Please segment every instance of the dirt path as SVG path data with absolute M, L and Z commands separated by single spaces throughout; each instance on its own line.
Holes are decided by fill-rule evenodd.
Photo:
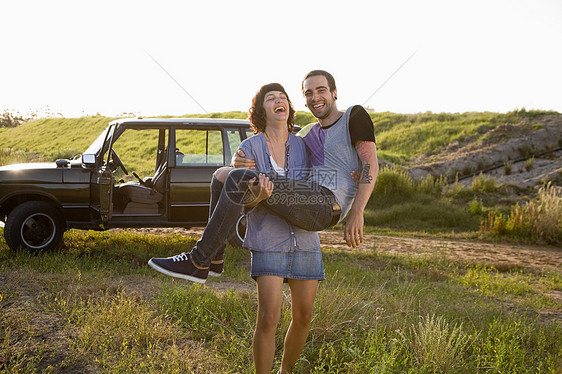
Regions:
M 512 267 L 517 266 L 539 268 L 562 268 L 562 248 L 521 245 L 494 244 L 456 240 L 439 239 L 407 238 L 373 235 L 366 234 L 364 242 L 356 250 L 367 251 L 373 249 L 380 252 L 395 254 L 414 254 L 426 255 L 438 253 L 450 258 L 455 258 L 466 261 L 482 262 L 500 266 Z M 344 250 L 350 250 L 343 241 L 343 234 L 339 232 L 322 232 L 320 235 L 322 246 Z
M 542 246 L 499 244 L 444 239 L 405 238 L 366 234 L 363 243 L 354 250 L 365 251 L 373 250 L 391 254 L 410 254 L 429 255 L 437 253 L 446 257 L 465 261 L 485 263 L 499 267 L 511 268 L 520 266 L 540 269 L 551 268 L 562 269 L 562 248 Z M 325 231 L 320 233 L 321 244 L 323 248 L 332 248 L 342 250 L 350 250 L 343 240 L 343 233 L 338 231 Z M 140 229 L 139 231 L 155 233 L 180 233 L 184 235 L 189 235 L 199 238 L 204 228 L 178 229 L 160 228 L 158 229 Z

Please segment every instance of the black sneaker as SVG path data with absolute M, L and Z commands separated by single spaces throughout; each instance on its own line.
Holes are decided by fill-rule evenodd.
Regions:
M 164 258 L 153 258 L 149 260 L 148 265 L 154 269 L 166 275 L 184 279 L 199 283 L 205 283 L 209 273 L 209 269 L 200 269 L 194 266 L 190 259 L 189 253 L 183 253 L 172 257 Z
M 211 263 L 209 269 L 209 276 L 218 277 L 220 277 L 224 269 L 224 262 L 223 262 L 219 264 Z

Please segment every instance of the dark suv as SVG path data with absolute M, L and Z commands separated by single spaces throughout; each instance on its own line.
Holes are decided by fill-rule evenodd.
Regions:
M 22 248 L 40 251 L 56 247 L 61 241 L 64 231 L 70 228 L 100 230 L 115 228 L 156 227 L 185 227 L 204 226 L 208 220 L 209 200 L 209 186 L 213 172 L 221 166 L 228 165 L 240 142 L 253 134 L 247 120 L 178 118 L 170 119 L 118 119 L 111 123 L 82 155 L 71 160 L 58 160 L 54 163 L 35 163 L 0 166 L 0 220 L 5 221 L 4 238 L 11 249 Z M 229 243 L 241 246 L 245 229 L 242 215 L 236 229 L 230 236 Z M 131 180 L 128 169 L 149 174 L 141 176 L 132 171 L 136 180 Z M 142 147 L 149 152 L 134 152 Z M 119 152 L 129 157 L 120 159 Z

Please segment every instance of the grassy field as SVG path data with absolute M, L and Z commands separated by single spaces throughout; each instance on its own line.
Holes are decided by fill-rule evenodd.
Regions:
M 370 114 L 375 126 L 377 145 L 380 156 L 386 160 L 401 164 L 407 164 L 412 157 L 437 153 L 453 141 L 484 137 L 483 132 L 505 123 L 518 123 L 525 120 L 533 120 L 543 115 L 557 112 L 531 111 L 520 110 L 503 114 L 486 112 L 398 114 L 387 112 Z M 61 118 L 41 119 L 8 129 L 0 129 L 0 148 L 16 150 L 27 154 L 29 160 L 53 160 L 63 157 L 70 157 L 84 151 L 113 118 L 97 116 L 76 118 Z M 248 113 L 240 112 L 226 112 L 201 115 L 186 115 L 182 117 L 246 118 Z M 314 118 L 309 112 L 296 112 L 295 123 L 301 126 L 314 122 Z M 127 158 L 126 150 L 121 156 Z M 531 132 L 534 125 L 528 125 Z M 136 152 L 136 148 L 127 151 Z
M 174 255 L 192 246 L 196 239 L 173 235 L 157 235 L 128 232 L 94 232 L 70 231 L 60 251 L 35 255 L 11 252 L 2 241 L 0 250 L 0 372 L 5 373 L 110 373 L 252 373 L 251 340 L 255 321 L 256 301 L 253 281 L 249 277 L 249 253 L 241 249 L 228 248 L 224 276 L 201 286 L 163 276 L 145 265 L 150 257 Z M 562 272 L 558 269 L 509 268 L 447 260 L 443 248 L 435 248 L 434 254 L 428 257 L 389 255 L 372 250 L 364 252 L 323 250 L 327 280 L 321 284 L 316 303 L 312 331 L 296 371 L 300 373 L 562 373 L 562 324 L 548 313 L 562 308 L 562 302 L 548 295 L 562 291 Z M 286 291 L 277 343 L 279 360 L 283 337 L 290 320 L 289 297 Z
M 192 247 L 196 239 L 175 234 L 157 235 L 124 231 L 96 232 L 70 230 L 65 235 L 63 245 L 58 251 L 34 255 L 10 250 L 0 239 L 0 373 L 252 373 L 251 343 L 256 311 L 255 285 L 249 276 L 250 257 L 247 250 L 228 248 L 224 276 L 201 286 L 163 276 L 145 265 L 150 257 L 175 255 Z M 389 255 L 372 248 L 361 252 L 323 249 L 327 281 L 322 282 L 316 302 L 312 331 L 295 373 L 562 373 L 562 301 L 562 268 L 539 269 L 529 266 L 510 266 L 450 260 L 445 249 L 436 245 L 431 256 Z M 555 245 L 562 243 L 562 197 L 558 190 L 544 187 L 542 195 L 525 197 L 528 191 L 515 191 L 522 201 L 513 201 L 514 186 L 498 185 L 495 180 L 484 177 L 475 178 L 471 186 L 448 185 L 440 178 L 415 181 L 399 168 L 382 169 L 365 213 L 366 231 L 407 235 L 445 236 Z M 380 154 L 388 160 L 406 164 L 416 155 L 437 153 L 451 141 L 482 137 L 485 130 L 503 123 L 532 119 L 545 113 L 520 111 L 505 114 L 485 113 L 399 115 L 391 113 L 372 113 Z M 10 129 L 0 129 L 0 164 L 52 160 L 81 153 L 112 119 L 98 116 L 75 119 L 43 119 Z M 277 361 L 281 354 L 282 338 L 290 322 L 290 297 L 286 288 L 277 343 Z M 208 114 L 212 117 L 246 118 L 243 112 Z M 298 112 L 296 124 L 303 125 L 312 121 L 311 114 Z M 119 150 L 125 154 L 139 149 L 134 148 Z

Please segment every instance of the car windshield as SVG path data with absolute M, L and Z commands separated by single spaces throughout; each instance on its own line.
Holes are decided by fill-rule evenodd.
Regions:
M 104 140 L 106 139 L 107 133 L 113 126 L 108 126 L 98 137 L 90 146 L 84 153 L 85 154 L 90 154 L 97 155 L 102 147 Z

